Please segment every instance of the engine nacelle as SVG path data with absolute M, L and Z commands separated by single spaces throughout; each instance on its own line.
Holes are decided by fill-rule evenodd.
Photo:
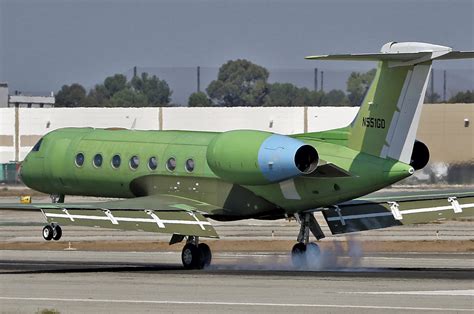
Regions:
M 208 146 L 206 158 L 209 166 L 216 175 L 227 181 L 244 185 L 258 185 L 281 181 L 298 176 L 312 173 L 317 167 L 319 159 L 318 153 L 314 147 L 294 138 L 262 131 L 242 130 L 223 132 L 216 136 Z
M 413 150 L 411 155 L 410 164 L 415 170 L 418 170 L 424 168 L 427 164 L 429 160 L 430 155 L 428 147 L 422 142 L 417 140 L 415 140 Z

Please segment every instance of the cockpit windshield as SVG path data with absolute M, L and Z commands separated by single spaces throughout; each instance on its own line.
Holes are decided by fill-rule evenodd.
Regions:
M 41 145 L 43 140 L 43 138 L 42 138 L 33 146 L 32 151 L 36 151 L 35 152 L 39 151 Z

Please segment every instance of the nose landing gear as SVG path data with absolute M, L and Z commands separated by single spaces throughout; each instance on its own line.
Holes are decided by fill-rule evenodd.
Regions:
M 313 242 L 309 243 L 309 232 L 313 233 L 317 240 L 324 238 L 325 236 L 318 223 L 314 217 L 312 213 L 305 213 L 301 214 L 294 214 L 301 227 L 297 239 L 298 243 L 293 246 L 291 253 L 291 258 L 293 266 L 297 268 L 304 268 L 310 265 L 312 266 L 316 264 L 320 255 L 320 249 L 318 245 Z
M 193 236 L 189 236 L 186 244 L 183 248 L 181 256 L 184 268 L 189 269 L 201 269 L 210 265 L 212 258 L 212 254 L 210 249 L 208 245 L 204 243 L 199 243 L 199 237 Z
M 57 241 L 58 240 L 62 237 L 62 230 L 60 226 L 56 224 L 52 224 L 50 225 L 46 225 L 43 229 L 42 234 L 44 239 L 48 241 L 53 240 Z

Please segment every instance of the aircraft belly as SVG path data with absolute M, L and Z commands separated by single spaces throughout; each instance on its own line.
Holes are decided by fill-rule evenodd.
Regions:
M 136 196 L 140 196 L 161 194 L 174 195 L 185 198 L 190 199 L 213 205 L 213 207 L 207 210 L 207 215 L 212 216 L 219 217 L 223 219 L 234 219 L 237 217 L 257 217 L 262 214 L 266 215 L 274 211 L 277 216 L 281 218 L 281 210 L 273 203 L 257 195 L 247 188 L 239 185 L 220 180 L 216 178 L 188 176 L 170 176 L 150 175 L 135 179 L 130 185 L 132 191 Z

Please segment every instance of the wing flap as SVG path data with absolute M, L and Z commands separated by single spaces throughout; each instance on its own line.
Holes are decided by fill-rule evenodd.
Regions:
M 216 208 L 215 206 L 195 200 L 171 195 L 155 195 L 115 201 L 97 202 L 77 204 L 72 203 L 20 204 L 0 204 L 0 209 L 7 210 L 30 211 L 41 211 L 49 223 L 56 223 L 60 225 L 70 225 L 106 228 L 164 233 L 191 236 L 197 236 L 217 238 L 217 233 L 211 224 L 204 216 L 207 212 Z
M 61 225 L 73 225 L 106 228 L 163 233 L 184 235 L 188 235 L 217 238 L 218 236 L 215 230 L 211 224 L 201 213 L 182 210 L 167 211 L 143 210 L 132 210 L 86 209 L 71 209 L 43 208 L 42 211 L 49 223 L 57 223 Z
M 339 234 L 390 227 L 399 225 L 430 222 L 440 220 L 444 220 L 463 217 L 474 216 L 474 195 L 466 195 L 457 197 L 454 195 L 449 195 L 443 198 L 406 200 L 369 201 L 353 201 L 334 206 L 322 212 L 330 229 L 333 234 Z

